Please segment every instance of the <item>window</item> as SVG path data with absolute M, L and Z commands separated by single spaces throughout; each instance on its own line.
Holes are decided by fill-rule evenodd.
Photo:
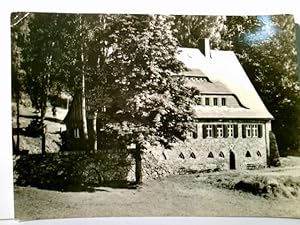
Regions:
M 217 137 L 223 137 L 224 136 L 223 133 L 223 126 L 221 125 L 217 125 Z
M 246 125 L 246 137 L 251 137 L 251 125 Z
M 261 138 L 263 134 L 262 129 L 262 125 L 260 124 L 248 124 L 246 125 L 242 125 L 242 134 L 243 138 L 250 137 L 257 137 Z
M 226 98 L 222 98 L 221 101 L 222 106 L 225 106 L 226 104 Z
M 106 111 L 106 106 L 105 105 L 101 107 L 101 112 L 105 113 Z
M 185 158 L 182 152 L 181 152 L 179 156 L 179 158 L 184 159 L 185 159 Z
M 216 106 L 218 105 L 218 99 L 217 98 L 213 98 L 213 105 Z
M 205 99 L 205 105 L 210 105 L 210 100 L 207 96 Z
M 213 126 L 211 125 L 207 125 L 207 137 L 213 137 Z
M 212 152 L 209 152 L 208 157 L 209 158 L 214 158 L 214 156 Z
M 194 153 L 193 152 L 190 154 L 190 158 L 196 159 L 196 157 Z
M 202 101 L 200 100 L 202 100 L 200 96 L 196 96 L 195 98 L 195 102 L 197 105 L 201 105 L 202 103 Z
M 234 135 L 234 127 L 231 123 L 229 126 L 228 124 L 228 137 L 233 137 Z
M 246 152 L 246 157 L 251 157 L 251 155 L 249 151 Z
M 186 137 L 188 138 L 192 138 L 193 136 L 193 132 L 189 131 L 186 131 Z
M 74 138 L 80 138 L 80 135 L 79 128 L 75 128 L 74 131 Z
M 224 154 L 222 153 L 224 152 L 220 152 L 219 157 L 224 158 L 225 158 Z
M 261 153 L 259 152 L 261 151 L 257 151 L 257 155 L 258 157 L 262 157 Z
M 218 138 L 220 137 L 225 138 L 232 137 L 237 138 L 238 136 L 238 125 L 236 124 L 210 124 L 212 125 L 203 124 L 202 127 L 203 133 L 203 138 L 211 137 Z M 246 131 L 246 127 L 244 130 Z
M 252 125 L 252 137 L 258 137 L 258 125 L 254 124 L 256 125 Z

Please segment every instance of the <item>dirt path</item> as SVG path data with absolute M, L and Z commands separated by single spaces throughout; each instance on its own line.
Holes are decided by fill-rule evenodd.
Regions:
M 288 199 L 285 198 L 269 200 L 247 193 L 217 188 L 204 183 L 200 178 L 194 175 L 182 175 L 180 176 L 169 177 L 161 180 L 148 180 L 140 189 L 116 189 L 104 187 L 100 187 L 97 191 L 92 193 L 84 192 L 71 192 L 65 193 L 54 191 L 40 190 L 28 187 L 16 187 L 15 192 L 15 202 L 16 218 L 21 219 L 52 218 L 75 217 L 118 216 L 253 216 L 300 217 L 300 197 Z

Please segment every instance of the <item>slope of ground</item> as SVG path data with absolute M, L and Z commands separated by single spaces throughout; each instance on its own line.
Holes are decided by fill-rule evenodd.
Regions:
M 59 132 L 66 130 L 65 126 L 62 122 L 68 110 L 61 108 L 57 108 L 56 116 L 52 115 L 51 107 L 47 108 L 45 124 L 47 128 L 46 135 L 46 152 L 50 153 L 59 151 L 60 147 L 59 144 L 61 143 L 60 136 Z M 41 153 L 41 137 L 35 137 L 27 136 L 21 133 L 20 138 L 20 150 L 28 150 L 30 155 L 31 154 Z M 28 107 L 20 106 L 20 126 L 21 130 L 25 130 L 26 128 L 34 118 L 38 116 L 38 115 L 33 108 L 26 106 Z M 13 116 L 12 121 L 12 127 L 15 128 L 17 127 L 16 122 L 16 116 Z M 16 142 L 16 135 L 13 136 Z M 13 106 L 14 108 L 14 103 Z

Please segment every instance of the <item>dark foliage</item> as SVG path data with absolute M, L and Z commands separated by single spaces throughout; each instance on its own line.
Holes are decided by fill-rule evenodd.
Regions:
M 77 191 L 88 190 L 92 187 L 114 183 L 121 181 L 125 182 L 131 165 L 130 159 L 126 151 L 120 151 L 116 154 L 101 153 L 95 154 L 78 153 L 74 154 L 62 154 L 32 155 L 22 155 L 17 157 L 14 168 L 16 180 L 15 184 L 22 186 L 30 186 L 45 189 L 64 191 Z

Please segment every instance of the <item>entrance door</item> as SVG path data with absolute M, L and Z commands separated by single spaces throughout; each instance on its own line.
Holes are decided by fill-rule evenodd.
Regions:
M 230 169 L 236 169 L 235 156 L 235 154 L 231 151 L 230 150 L 230 155 L 229 159 Z

